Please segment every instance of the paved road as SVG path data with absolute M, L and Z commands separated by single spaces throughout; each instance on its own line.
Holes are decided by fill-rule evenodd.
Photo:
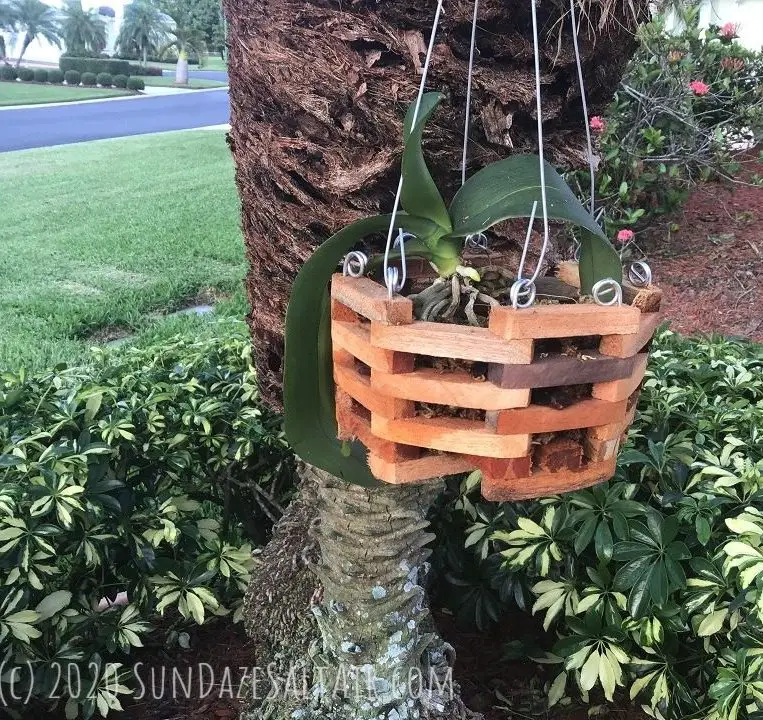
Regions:
M 229 123 L 228 93 L 225 89 L 81 104 L 64 104 L 51 107 L 44 106 L 22 109 L 0 110 L 0 152 L 109 138 L 199 127 Z

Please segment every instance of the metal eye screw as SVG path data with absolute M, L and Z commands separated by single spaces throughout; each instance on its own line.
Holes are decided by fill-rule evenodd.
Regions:
M 518 279 L 511 286 L 509 294 L 513 309 L 522 309 L 532 306 L 536 297 L 536 288 L 534 282 L 528 279 Z
M 650 285 L 652 281 L 652 272 L 650 266 L 644 261 L 636 261 L 629 266 L 628 273 L 628 277 L 631 283 L 632 284 L 637 287 L 646 287 Z
M 594 300 L 598 305 L 607 306 L 622 305 L 622 288 L 613 278 L 606 278 L 596 282 L 592 288 L 592 295 Z M 613 295 L 609 299 L 605 299 L 609 294 Z
M 368 257 L 363 251 L 351 251 L 345 256 L 342 267 L 343 275 L 357 278 L 363 276 L 365 273 L 368 261 Z
M 472 234 L 465 237 L 465 247 L 473 249 L 488 250 L 488 238 L 484 233 L 480 232 L 481 233 Z

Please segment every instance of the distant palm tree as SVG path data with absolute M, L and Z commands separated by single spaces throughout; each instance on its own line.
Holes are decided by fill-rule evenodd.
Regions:
M 107 45 L 106 25 L 96 10 L 84 10 L 80 0 L 68 0 L 61 11 L 61 35 L 68 53 L 73 54 L 80 54 L 89 52 L 100 53 Z
M 0 61 L 4 60 L 6 56 L 5 38 L 2 34 L 5 31 L 14 31 L 16 22 L 15 9 L 13 5 L 5 0 L 0 0 Z
M 12 4 L 12 10 L 15 16 L 15 26 L 25 32 L 22 48 L 17 60 L 16 67 L 18 67 L 28 47 L 36 38 L 41 37 L 57 47 L 61 48 L 60 29 L 57 13 L 55 9 L 39 0 L 15 0 Z
M 145 0 L 137 0 L 125 6 L 124 15 L 117 42 L 120 52 L 125 53 L 137 52 L 142 58 L 143 65 L 146 65 L 149 52 L 156 52 L 166 40 L 170 29 L 167 19 L 156 7 Z
M 172 23 L 168 32 L 173 38 L 160 49 L 160 56 L 172 48 L 177 49 L 178 55 L 176 69 L 175 84 L 188 84 L 188 54 L 192 53 L 200 57 L 206 52 L 206 45 L 202 33 L 188 24 L 187 19 L 184 15 L 170 15 Z

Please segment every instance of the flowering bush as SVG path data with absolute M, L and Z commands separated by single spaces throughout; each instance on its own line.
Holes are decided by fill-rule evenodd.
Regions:
M 545 650 L 526 645 L 530 656 L 552 665 L 548 692 L 551 705 L 571 694 L 595 705 L 601 694 L 611 701 L 617 692 L 638 702 L 658 720 L 760 720 L 763 708 L 763 346 L 723 339 L 686 339 L 664 331 L 657 336 L 633 428 L 614 479 L 594 488 L 530 502 L 497 504 L 484 501 L 476 493 L 478 477 L 449 481 L 450 496 L 442 502 L 436 521 L 440 543 L 435 556 L 447 589 L 442 595 L 462 619 L 485 625 L 516 604 L 541 618 L 548 633 Z M 602 714 L 593 707 L 588 716 Z
M 696 8 L 683 11 L 684 29 L 673 33 L 667 31 L 663 20 L 659 17 L 639 30 L 640 47 L 629 66 L 620 89 L 604 117 L 595 116 L 590 119 L 600 161 L 597 174 L 598 206 L 606 208 L 605 221 L 609 235 L 614 237 L 619 229 L 646 226 L 658 216 L 676 209 L 686 198 L 693 185 L 716 175 L 732 175 L 739 170 L 737 159 L 740 150 L 755 142 L 763 130 L 763 57 L 742 47 L 736 40 L 736 26 L 730 23 L 701 32 Z M 590 184 L 587 172 L 574 173 L 581 197 L 585 197 Z

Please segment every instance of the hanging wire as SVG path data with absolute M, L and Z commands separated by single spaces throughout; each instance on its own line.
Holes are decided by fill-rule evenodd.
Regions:
M 443 5 L 443 0 L 438 0 L 437 6 L 434 18 L 428 47 L 422 72 L 422 76 L 412 118 L 411 127 L 415 126 L 418 116 L 424 92 L 435 41 L 436 34 Z M 396 279 L 391 278 L 393 268 L 388 267 L 390 251 L 392 247 L 392 239 L 395 227 L 395 223 L 400 203 L 403 185 L 403 178 L 401 174 L 396 193 L 385 247 L 384 264 L 385 283 L 392 294 Z
M 586 136 L 590 181 L 590 211 L 591 215 L 595 215 L 595 168 L 593 156 L 593 149 L 589 121 L 587 100 L 578 41 L 578 33 L 579 27 L 576 20 L 575 0 L 570 0 L 570 13 L 577 70 L 582 102 Z
M 472 22 L 470 52 L 468 69 L 464 132 L 463 142 L 462 163 L 462 185 L 466 183 L 467 167 L 469 130 L 470 124 L 471 98 L 475 49 L 476 43 L 476 34 L 479 0 L 474 0 L 474 5 Z

